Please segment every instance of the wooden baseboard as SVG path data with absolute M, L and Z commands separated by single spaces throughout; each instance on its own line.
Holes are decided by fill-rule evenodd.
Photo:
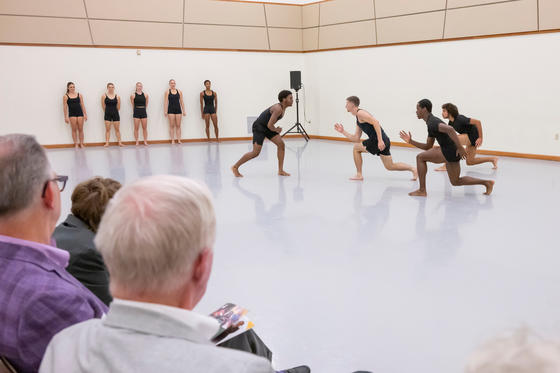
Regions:
M 47 149 L 53 149 L 72 148 L 75 146 L 72 144 L 48 144 L 42 146 Z M 231 141 L 249 141 L 253 139 L 250 135 L 246 137 L 234 137 L 220 138 L 220 142 Z M 196 138 L 192 139 L 182 139 L 181 141 L 185 143 L 206 142 L 215 143 L 215 140 L 211 139 L 209 142 L 207 138 Z M 156 144 L 171 144 L 171 140 L 149 140 L 147 143 L 151 145 Z M 105 143 L 103 142 L 97 142 L 93 143 L 85 143 L 85 147 L 103 147 Z M 123 145 L 135 145 L 135 141 L 122 141 Z M 301 135 L 287 135 L 283 138 L 301 138 Z M 119 144 L 116 142 L 109 142 L 110 146 L 116 146 Z M 140 142 L 141 146 L 143 143 L 141 140 Z
M 545 155 L 535 154 L 522 153 L 510 152 L 497 151 L 493 150 L 485 150 L 479 149 L 476 154 L 491 155 L 498 156 L 531 159 L 544 160 L 555 161 L 560 162 L 560 156 Z M 323 140 L 336 141 L 349 142 L 349 140 L 341 137 L 325 136 L 311 135 L 310 138 Z M 403 142 L 391 142 L 391 146 L 405 147 L 414 148 L 414 146 Z

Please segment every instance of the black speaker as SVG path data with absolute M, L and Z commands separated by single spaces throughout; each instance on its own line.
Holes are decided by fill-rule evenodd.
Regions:
M 290 71 L 290 85 L 291 89 L 298 90 L 301 88 L 301 71 Z

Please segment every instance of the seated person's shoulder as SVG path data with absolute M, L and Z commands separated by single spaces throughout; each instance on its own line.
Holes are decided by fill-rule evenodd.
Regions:
M 212 348 L 215 356 L 212 357 L 212 368 L 216 368 L 216 372 L 223 366 L 224 371 L 235 372 L 273 373 L 274 371 L 270 363 L 267 359 L 242 351 L 221 347 L 209 346 L 207 347 Z

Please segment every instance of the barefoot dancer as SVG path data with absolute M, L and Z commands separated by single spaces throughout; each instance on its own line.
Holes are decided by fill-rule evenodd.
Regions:
M 284 115 L 286 108 L 292 106 L 293 102 L 293 97 L 291 91 L 287 90 L 282 90 L 278 96 L 279 103 L 273 105 L 265 110 L 261 114 L 253 124 L 252 128 L 253 132 L 253 150 L 243 155 L 239 161 L 231 168 L 236 177 L 240 177 L 244 176 L 239 171 L 239 167 L 246 162 L 256 157 L 260 154 L 265 137 L 271 141 L 277 146 L 278 168 L 278 174 L 282 176 L 291 176 L 283 168 L 284 157 L 285 153 L 285 145 L 280 135 L 282 127 L 275 127 L 276 122 L 281 119 Z
M 218 102 L 217 95 L 215 91 L 211 90 L 211 83 L 209 79 L 204 81 L 205 90 L 200 93 L 200 104 L 202 119 L 204 119 L 206 127 L 205 129 L 208 141 L 210 141 L 210 118 L 213 124 L 214 130 L 216 137 L 216 141 L 219 141 L 219 134 L 217 114 L 217 106 Z
M 335 123 L 335 130 L 342 134 L 351 141 L 355 143 L 353 151 L 357 174 L 349 180 L 363 180 L 362 171 L 362 157 L 361 153 L 368 152 L 374 155 L 378 155 L 386 169 L 392 171 L 410 171 L 412 174 L 412 180 L 417 180 L 417 172 L 415 168 L 404 163 L 394 163 L 390 151 L 390 140 L 383 130 L 378 121 L 368 112 L 359 108 L 360 100 L 355 96 L 351 96 L 346 99 L 346 110 L 355 116 L 357 124 L 355 134 L 353 135 L 345 131 L 343 126 L 339 123 Z M 362 130 L 370 138 L 360 143 L 360 139 L 362 135 Z
M 419 179 L 419 189 L 408 194 L 412 196 L 426 196 L 426 179 L 427 167 L 426 162 L 439 163 L 446 163 L 449 178 L 452 185 L 483 185 L 487 188 L 484 194 L 488 195 L 492 192 L 494 181 L 490 180 L 484 180 L 466 176 L 460 178 L 460 165 L 459 161 L 466 156 L 466 151 L 461 145 L 457 134 L 453 128 L 431 114 L 432 104 L 428 99 L 423 99 L 417 103 L 416 112 L 418 119 L 422 119 L 426 122 L 428 131 L 428 136 L 426 144 L 417 142 L 412 139 L 410 132 L 401 131 L 400 136 L 404 141 L 426 151 L 417 155 L 417 167 Z M 436 138 L 440 147 L 433 148 Z
M 107 147 L 109 146 L 111 124 L 114 128 L 115 132 L 119 146 L 123 146 L 121 141 L 120 126 L 120 117 L 119 113 L 121 101 L 120 97 L 115 93 L 115 87 L 113 83 L 107 83 L 107 92 L 101 96 L 101 104 L 104 111 L 104 117 L 106 136 L 106 142 L 104 146 Z
M 139 144 L 139 128 L 141 124 L 142 129 L 144 141 L 144 145 L 148 146 L 147 137 L 147 113 L 146 109 L 148 105 L 149 98 L 148 94 L 143 92 L 143 85 L 141 82 L 137 82 L 135 92 L 130 97 L 131 102 L 133 106 L 134 135 L 137 147 Z
M 468 118 L 463 115 L 459 114 L 458 109 L 453 103 L 447 103 L 442 106 L 442 117 L 445 119 L 449 119 L 449 125 L 451 126 L 460 134 L 459 137 L 461 144 L 466 146 L 466 153 L 467 151 L 466 162 L 467 165 L 474 165 L 489 162 L 493 163 L 493 169 L 497 169 L 498 157 L 481 157 L 475 158 L 477 149 L 482 144 L 483 138 L 481 122 L 479 120 L 472 118 Z M 445 165 L 444 165 L 434 170 L 439 171 L 445 171 L 446 169 Z
M 87 121 L 87 115 L 84 103 L 84 98 L 80 93 L 76 92 L 75 85 L 73 82 L 68 82 L 66 94 L 63 97 L 63 108 L 66 123 L 70 124 L 71 128 L 73 141 L 76 149 L 79 147 L 84 148 L 84 122 Z

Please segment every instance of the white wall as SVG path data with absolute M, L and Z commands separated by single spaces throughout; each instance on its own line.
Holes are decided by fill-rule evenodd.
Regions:
M 282 89 L 289 89 L 289 70 L 302 70 L 304 56 L 299 54 L 163 50 L 142 50 L 138 57 L 135 49 L 0 46 L 0 134 L 16 132 L 35 134 L 42 144 L 72 144 L 69 126 L 64 123 L 62 100 L 68 80 L 75 82 L 77 90 L 84 96 L 88 117 L 85 128 L 85 142 L 104 142 L 104 123 L 100 100 L 108 81 L 113 82 L 122 100 L 120 115 L 123 140 L 133 140 L 132 109 L 129 98 L 138 80 L 143 82 L 145 92 L 149 94 L 148 121 L 149 139 L 154 140 L 168 139 L 168 125 L 163 113 L 163 98 L 170 78 L 174 78 L 184 95 L 187 117 L 183 119 L 183 138 L 205 138 L 204 122 L 200 117 L 199 94 L 203 89 L 203 80 L 210 79 L 219 99 L 218 113 L 221 137 L 251 136 L 247 132 L 246 117 L 257 114 L 276 101 L 278 92 Z M 295 121 L 295 110 L 289 110 L 287 116 L 279 125 L 286 127 Z
M 554 139 L 555 134 L 560 133 L 560 51 L 560 33 L 535 35 L 373 48 L 314 53 L 305 54 L 305 71 L 303 79 L 306 83 L 309 113 L 316 133 L 325 136 L 338 136 L 332 125 L 338 120 L 353 132 L 355 120 L 345 110 L 345 97 L 352 95 L 360 96 L 363 108 L 368 110 L 379 120 L 392 141 L 401 141 L 397 135 L 401 129 L 411 130 L 414 139 L 424 141 L 427 136 L 424 122 L 416 119 L 415 106 L 419 99 L 428 98 L 433 102 L 435 115 L 441 117 L 441 105 L 446 102 L 452 102 L 459 106 L 460 113 L 482 120 L 484 134 L 483 149 L 550 155 L 560 155 L 560 141 Z

